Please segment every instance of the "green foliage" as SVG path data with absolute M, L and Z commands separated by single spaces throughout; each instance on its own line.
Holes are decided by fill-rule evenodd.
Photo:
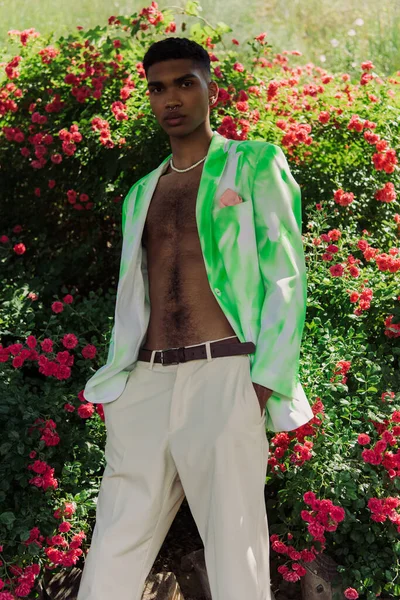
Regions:
M 121 246 L 121 201 L 135 182 L 158 165 L 169 151 L 168 139 L 150 112 L 141 60 L 147 45 L 173 31 L 174 15 L 166 9 L 163 19 L 152 25 L 144 12 L 57 39 L 32 38 L 17 50 L 18 64 L 8 63 L 0 89 L 0 164 L 7 167 L 0 170 L 0 255 L 3 283 L 0 293 L 0 361 L 1 383 L 0 424 L 3 434 L 0 446 L 0 538 L 1 578 L 10 578 L 10 566 L 49 565 L 62 569 L 84 558 L 79 546 L 60 546 L 57 510 L 72 502 L 76 511 L 63 516 L 73 527 L 61 536 L 70 543 L 79 532 L 85 533 L 84 550 L 89 547 L 104 459 L 105 431 L 101 406 L 88 405 L 81 394 L 86 381 L 106 360 L 114 307 Z M 325 551 L 338 562 L 344 585 L 356 588 L 363 600 L 380 594 L 398 596 L 400 551 L 395 519 L 378 522 L 372 520 L 369 499 L 399 498 L 400 465 L 388 467 L 399 449 L 398 434 L 383 463 L 366 463 L 358 437 L 362 433 L 370 435 L 369 449 L 381 439 L 384 429 L 395 431 L 394 413 L 400 410 L 399 383 L 399 220 L 398 209 L 399 169 L 397 163 L 400 95 L 394 79 L 362 78 L 374 68 L 364 65 L 357 84 L 315 69 L 307 70 L 299 56 L 276 56 L 264 39 L 249 39 L 244 64 L 223 39 L 232 29 L 222 22 L 215 27 L 205 20 L 198 2 L 187 3 L 181 31 L 210 50 L 219 60 L 212 63 L 221 94 L 210 116 L 212 128 L 233 139 L 259 139 L 282 145 L 302 190 L 304 245 L 308 270 L 308 307 L 302 347 L 301 382 L 317 414 L 313 422 L 289 434 L 286 450 L 279 455 L 279 436 L 270 437 L 271 459 L 267 476 L 270 532 L 282 536 L 291 533 L 291 543 L 297 550 L 321 546 L 305 528 L 303 495 L 310 490 L 344 509 L 346 519 L 326 535 Z M 48 467 L 46 488 L 36 486 L 41 479 L 30 467 L 36 462 L 37 469 Z M 52 46 L 55 56 L 43 63 L 43 49 Z M 378 200 L 386 184 L 392 184 L 394 193 Z M 348 203 L 340 201 L 340 190 L 352 196 Z M 382 167 L 375 157 L 390 151 Z M 308 441 L 308 458 L 299 459 Z M 358 129 L 349 126 L 355 114 Z
M 266 31 L 269 41 L 278 52 L 295 49 L 302 53 L 303 64 L 313 63 L 335 72 L 344 72 L 357 76 L 358 65 L 364 59 L 374 57 L 378 72 L 388 75 L 397 71 L 400 63 L 400 8 L 398 3 L 391 0 L 354 0 L 350 3 L 346 0 L 301 0 L 297 2 L 289 2 L 282 0 L 255 0 L 244 3 L 239 0 L 231 0 L 226 3 L 203 0 L 197 15 L 219 25 L 220 21 L 228 22 L 241 46 L 237 47 L 240 62 L 244 61 L 247 50 L 246 41 L 261 31 Z M 0 22 L 2 26 L 0 33 L 0 44 L 5 46 L 9 38 L 8 31 L 16 28 L 23 29 L 34 27 L 43 35 L 66 36 L 79 25 L 86 31 L 105 21 L 115 10 L 121 15 L 128 15 L 142 7 L 143 3 L 127 0 L 69 0 L 68 4 L 56 3 L 52 0 L 42 0 L 38 3 L 15 0 L 0 5 Z M 175 11 L 174 19 L 179 29 L 186 21 L 190 3 L 184 2 L 173 2 Z M 196 15 L 194 4 L 192 15 Z

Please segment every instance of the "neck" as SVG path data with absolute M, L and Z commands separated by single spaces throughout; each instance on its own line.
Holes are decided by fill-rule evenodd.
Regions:
M 212 130 L 209 124 L 205 124 L 203 123 L 201 127 L 186 135 L 180 137 L 170 136 L 170 143 L 173 161 L 174 166 L 179 169 L 186 169 L 205 157 L 208 151 L 213 134 Z

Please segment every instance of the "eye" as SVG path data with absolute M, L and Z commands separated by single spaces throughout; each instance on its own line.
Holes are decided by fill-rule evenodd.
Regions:
M 182 85 L 189 84 L 192 86 L 193 82 L 189 80 L 182 82 Z M 151 89 L 150 90 L 150 94 L 154 92 L 158 89 L 162 89 L 159 87 L 155 87 Z

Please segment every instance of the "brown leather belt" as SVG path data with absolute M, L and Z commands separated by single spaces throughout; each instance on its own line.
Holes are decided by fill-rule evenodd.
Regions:
M 176 364 L 193 360 L 203 359 L 207 358 L 206 347 L 205 343 L 200 345 L 174 348 L 170 348 L 163 350 L 156 350 L 154 357 L 154 363 L 160 363 L 163 365 Z M 210 350 L 212 358 L 225 356 L 229 356 L 255 353 L 256 345 L 252 342 L 239 342 L 237 338 L 233 338 L 232 341 L 220 340 L 210 343 Z M 138 355 L 138 360 L 150 362 L 152 353 L 152 349 L 140 348 Z

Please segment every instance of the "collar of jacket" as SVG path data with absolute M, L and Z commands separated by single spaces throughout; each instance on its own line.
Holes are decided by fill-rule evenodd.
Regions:
M 149 206 L 160 176 L 167 170 L 169 161 L 172 156 L 172 152 L 161 162 L 159 166 L 133 185 L 124 202 L 122 220 L 123 242 L 120 279 L 123 279 L 131 263 L 131 259 L 140 243 Z M 217 188 L 225 167 L 231 145 L 235 143 L 234 140 L 228 139 L 213 129 L 213 135 L 210 142 L 199 185 L 196 207 L 196 218 L 200 240 L 203 250 L 210 246 L 212 233 L 212 224 L 209 216 Z

